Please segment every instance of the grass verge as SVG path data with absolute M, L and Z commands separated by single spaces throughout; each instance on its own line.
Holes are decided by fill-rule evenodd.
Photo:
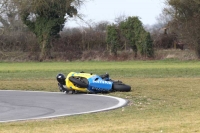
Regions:
M 0 63 L 0 89 L 7 90 L 17 89 L 20 90 L 27 90 L 58 91 L 55 78 L 57 73 L 62 72 L 66 74 L 70 71 L 80 71 L 93 72 L 99 74 L 107 72 L 110 73 L 111 78 L 120 80 L 132 86 L 132 91 L 123 93 L 121 92 L 110 93 L 109 95 L 125 98 L 130 101 L 127 107 L 105 112 L 58 118 L 54 119 L 37 120 L 17 122 L 7 123 L 0 123 L 0 132 L 5 133 L 9 133 L 13 132 L 18 133 L 46 132 L 51 133 L 61 133 L 70 132 L 75 133 L 82 132 L 93 133 L 95 132 L 100 133 L 104 132 L 109 133 L 116 132 L 123 133 L 143 132 L 141 133 L 158 132 L 175 132 L 179 133 L 183 132 L 200 132 L 199 123 L 200 125 L 200 97 L 199 99 L 200 91 L 199 87 L 200 85 L 200 62 L 194 61 L 184 61 L 168 60 L 166 61 L 151 61 L 107 62 L 57 62 L 35 63 L 34 62 L 28 63 Z

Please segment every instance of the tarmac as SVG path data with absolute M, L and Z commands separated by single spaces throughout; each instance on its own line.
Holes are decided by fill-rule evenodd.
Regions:
M 43 119 L 54 118 L 64 116 L 78 115 L 82 114 L 99 112 L 104 111 L 115 109 L 122 107 L 126 105 L 128 101 L 124 99 L 116 97 L 103 95 L 91 94 L 66 94 L 59 92 L 48 92 L 30 91 L 0 90 L 0 123 L 9 122 L 20 121 L 24 121 L 38 119 Z

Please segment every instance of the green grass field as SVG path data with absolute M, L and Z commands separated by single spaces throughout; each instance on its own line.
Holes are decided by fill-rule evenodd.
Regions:
M 89 62 L 40 62 L 14 63 L 0 62 L 0 90 L 17 90 L 50 91 L 58 91 L 56 79 L 56 75 L 61 72 L 67 75 L 68 72 L 73 71 L 82 71 L 100 74 L 109 73 L 112 79 L 117 79 L 121 80 L 125 83 L 131 85 L 133 91 L 129 92 L 117 92 L 104 95 L 110 95 L 128 99 L 130 103 L 125 107 L 110 111 L 98 113 L 80 115 L 74 116 L 62 117 L 54 119 L 35 120 L 6 123 L 0 123 L 0 133 L 67 133 L 86 133 L 111 133 L 115 132 L 120 133 L 175 133 L 183 133 L 200 132 L 200 61 L 194 61 L 162 60 L 164 61 L 137 61 L 115 62 L 97 62 L 93 61 Z

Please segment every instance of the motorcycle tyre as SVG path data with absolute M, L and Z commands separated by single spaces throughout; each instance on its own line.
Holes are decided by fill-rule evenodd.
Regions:
M 131 90 L 131 87 L 128 85 L 121 83 L 113 83 L 112 89 L 114 90 L 112 91 L 116 91 L 127 92 Z
M 72 76 L 73 77 L 69 77 L 69 80 L 76 85 L 81 88 L 87 88 L 88 86 L 89 85 L 80 80 Z

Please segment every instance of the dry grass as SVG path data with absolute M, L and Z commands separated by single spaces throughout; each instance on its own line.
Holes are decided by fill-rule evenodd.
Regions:
M 198 58 L 195 52 L 195 51 L 187 49 L 183 50 L 177 49 L 169 49 L 165 50 L 157 50 L 155 53 L 155 58 L 158 59 L 171 59 L 186 60 L 197 60 Z
M 19 79 L 21 80 L 15 79 L 11 80 L 13 81 L 7 80 L 1 80 L 0 82 L 1 86 L 0 89 L 5 90 L 28 90 L 32 91 L 30 90 L 39 91 L 58 91 L 58 90 L 54 88 L 57 88 L 57 84 L 56 80 L 45 79 L 43 80 L 39 79 L 27 80 Z
M 181 133 L 200 132 L 200 96 L 200 74 L 199 72 L 200 66 L 199 62 L 192 61 L 190 62 L 171 61 L 145 62 L 132 62 L 89 62 L 55 63 L 15 63 L 11 65 L 10 63 L 4 63 L 0 64 L 0 89 L 6 89 L 10 90 L 14 89 L 23 90 L 27 90 L 58 91 L 54 73 L 61 70 L 68 71 L 72 69 L 80 69 L 77 67 L 82 66 L 82 69 L 90 70 L 100 72 L 107 70 L 111 71 L 111 75 L 120 80 L 132 86 L 132 92 L 118 92 L 107 94 L 110 95 L 125 98 L 129 100 L 129 104 L 125 107 L 110 111 L 98 113 L 80 115 L 67 117 L 63 117 L 52 119 L 36 120 L 16 122 L 6 123 L 0 123 L 0 133 L 64 133 L 68 132 L 73 133 L 141 133 Z
M 200 113 L 199 111 L 200 107 L 200 103 L 199 94 L 200 96 L 199 84 L 200 78 L 132 78 L 123 78 L 123 81 L 131 85 L 133 90 L 131 92 L 121 93 L 119 92 L 107 94 L 110 95 L 126 98 L 130 101 L 126 107 L 111 111 L 99 113 L 90 114 L 75 116 L 58 118 L 56 119 L 38 120 L 23 122 L 5 123 L 0 125 L 1 126 L 0 131 L 2 133 L 31 133 L 35 132 L 54 133 L 66 133 L 64 132 L 77 133 L 81 132 L 88 133 L 104 133 L 102 132 L 111 133 L 116 132 L 121 133 L 125 133 L 140 132 L 144 133 L 155 132 L 173 132 L 177 133 L 186 132 L 200 132 L 199 123 L 200 125 Z M 54 86 L 54 80 L 48 80 L 48 84 L 35 80 L 32 84 L 38 84 L 38 87 L 41 86 Z M 13 86 L 23 86 L 23 83 L 28 83 L 33 81 L 23 81 L 20 84 L 19 81 L 13 81 Z M 6 81 L 1 81 L 0 83 L 6 86 L 10 84 Z M 47 88 L 43 90 L 48 90 L 48 87 Z

